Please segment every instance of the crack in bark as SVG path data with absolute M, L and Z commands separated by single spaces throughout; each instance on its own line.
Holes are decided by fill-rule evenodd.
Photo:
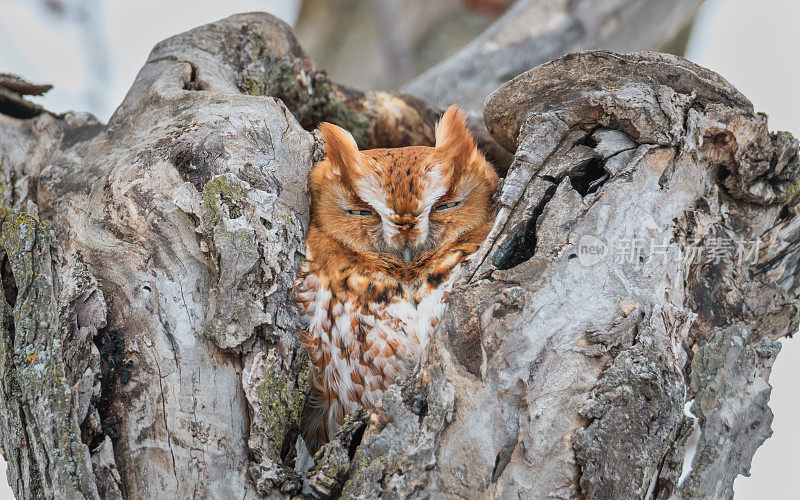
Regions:
M 523 229 L 518 229 L 512 238 L 504 242 L 506 248 L 497 250 L 492 263 L 498 270 L 506 270 L 514 267 L 532 258 L 536 254 L 537 240 L 536 229 L 541 215 L 555 193 L 556 189 L 565 178 L 569 178 L 572 187 L 583 197 L 596 192 L 606 182 L 611 179 L 611 175 L 605 167 L 606 162 L 623 151 L 620 151 L 604 159 L 598 156 L 591 157 L 558 172 L 555 176 L 547 174 L 534 173 L 526 184 L 520 197 L 511 212 L 518 211 L 519 202 L 524 198 L 524 194 L 532 183 L 539 179 L 550 183 L 539 201 L 525 218 L 527 222 Z M 546 167 L 550 159 L 564 147 L 563 142 L 551 152 L 539 166 L 539 171 Z M 586 140 L 590 140 L 596 127 L 586 132 L 584 136 L 573 142 L 573 146 L 578 145 L 587 145 Z M 572 128 L 570 132 L 578 129 Z M 569 136 L 568 132 L 565 137 Z
M 685 398 L 677 371 L 688 356 L 677 346 L 686 338 L 693 312 L 677 302 L 691 286 L 681 282 L 683 267 L 638 269 L 609 263 L 589 270 L 570 257 L 572 238 L 584 231 L 615 236 L 670 230 L 704 184 L 705 155 L 688 167 L 684 153 L 691 153 L 691 125 L 709 125 L 671 96 L 696 95 L 755 126 L 735 133 L 761 139 L 746 100 L 717 76 L 677 58 L 648 54 L 587 53 L 569 56 L 539 67 L 501 90 L 503 113 L 492 113 L 492 98 L 487 103 L 487 126 L 507 143 L 519 144 L 515 166 L 507 177 L 496 227 L 468 283 L 454 289 L 444 324 L 480 326 L 479 348 L 486 356 L 467 370 L 457 350 L 467 340 L 438 328 L 421 368 L 425 389 L 408 398 L 398 387 L 387 391 L 383 403 L 393 422 L 379 429 L 360 424 L 338 450 L 335 478 L 347 478 L 344 495 L 447 493 L 456 496 L 515 494 L 593 497 L 609 491 L 636 496 L 667 493 L 674 468 L 664 453 L 679 448 L 666 433 L 679 418 L 672 408 Z M 299 480 L 282 467 L 290 464 L 295 412 L 304 399 L 292 315 L 285 307 L 308 212 L 304 177 L 315 158 L 314 139 L 297 125 L 285 106 L 261 95 L 270 93 L 292 101 L 293 91 L 310 89 L 299 66 L 313 67 L 286 26 L 265 15 L 236 16 L 171 39 L 158 46 L 109 126 L 95 138 L 58 148 L 60 132 L 77 128 L 44 115 L 27 131 L 36 141 L 24 144 L 30 151 L 49 150 L 46 171 L 10 169 L 22 185 L 25 175 L 41 176 L 35 188 L 9 194 L 14 203 L 41 202 L 69 255 L 81 248 L 117 296 L 113 321 L 130 333 L 137 349 L 153 354 L 160 385 L 152 384 L 153 370 L 138 369 L 129 407 L 156 413 L 148 436 L 134 417 L 126 421 L 124 486 L 141 496 L 236 496 L 294 494 Z M 311 102 L 301 95 L 287 105 L 313 126 L 315 116 L 338 114 L 369 141 L 430 142 L 434 117 L 422 106 L 395 94 L 353 92 L 321 78 L 313 84 Z M 777 335 L 794 323 L 784 318 L 796 296 L 792 280 L 773 293 L 751 277 L 691 267 L 704 282 L 736 279 L 731 295 L 760 295 L 746 307 L 779 319 L 769 335 Z M 220 294 L 210 318 L 226 328 L 234 323 L 223 316 L 251 298 L 255 306 L 235 318 L 250 322 L 231 339 L 222 328 L 216 343 L 199 341 L 191 314 L 209 312 L 209 288 Z M 603 159 L 614 180 L 592 197 L 603 181 L 597 157 L 605 155 L 590 136 L 600 127 L 623 130 L 643 154 L 616 152 Z M 187 421 L 206 420 L 214 434 L 205 448 L 179 426 L 186 395 L 193 397 Z M 780 207 L 752 204 L 736 226 L 754 231 Z M 531 255 L 504 256 L 530 260 L 505 271 L 492 268 L 493 258 L 516 244 Z M 258 95 L 230 95 L 230 87 L 246 80 L 266 90 Z M 782 178 L 766 178 L 768 194 L 791 198 Z M 637 309 L 652 314 L 634 317 L 632 329 L 617 325 L 618 312 Z M 525 398 L 498 398 L 519 380 L 526 380 Z M 152 294 L 127 286 L 153 270 Z M 41 291 L 22 279 L 16 307 Z M 194 177 L 191 172 L 212 153 L 225 158 Z M 676 320 L 653 321 L 655 307 L 669 307 Z M 208 92 L 183 92 L 182 87 L 202 78 Z M 87 187 L 97 179 L 107 179 L 104 197 Z M 619 213 L 653 212 L 647 224 Z M 744 192 L 761 179 L 740 178 L 735 186 Z M 39 429 L 25 429 L 29 446 L 38 446 Z M 165 393 L 160 363 L 173 363 Z M 252 65 L 235 56 L 250 42 Z M 602 346 L 588 341 L 595 330 L 610 338 Z M 676 196 L 663 196 L 655 186 L 666 166 L 661 191 L 676 190 Z M 611 130 L 608 148 L 628 144 Z M 36 262 L 30 268 L 38 274 L 59 270 Z M 612 460 L 623 472 L 617 478 L 603 467 Z M 787 260 L 798 247 L 772 249 Z M 192 465 L 199 459 L 218 455 L 233 458 Z M 59 336 L 41 325 L 30 335 Z M 402 118 L 396 128 L 387 118 L 400 109 Z M 628 416 L 627 427 L 616 420 L 615 409 Z M 158 396 L 165 433 L 158 430 Z M 753 152 L 769 149 L 763 142 L 753 142 Z M 25 407 L 25 425 L 33 426 L 30 409 Z M 788 162 L 789 145 L 775 162 Z M 133 468 L 147 463 L 148 478 Z M 794 212 L 785 209 L 780 216 L 790 222 Z M 406 126 L 411 133 L 385 136 Z M 33 353 L 18 352 L 20 364 Z M 163 451 L 170 450 L 172 475 Z M 586 145 L 572 140 L 582 131 Z M 70 488 L 56 476 L 54 486 Z M 224 137 L 219 148 L 209 138 Z M 592 388 L 592 404 L 582 407 Z M 751 320 L 766 329 L 768 320 Z
M 173 472 L 176 482 L 176 488 L 179 488 L 179 482 L 174 452 L 172 447 L 171 436 L 167 421 L 167 413 L 165 399 L 165 395 L 163 390 L 162 373 L 156 356 L 154 358 L 158 372 L 159 386 L 161 397 L 163 422 L 167 436 L 167 444 L 168 444 L 172 460 Z
M 557 183 L 546 188 L 542 197 L 532 210 L 530 216 L 526 217 L 527 222 L 522 231 L 518 231 L 513 238 L 507 242 L 506 249 L 497 252 L 493 261 L 494 266 L 500 270 L 506 270 L 516 266 L 530 259 L 535 254 L 536 248 L 536 225 L 546 205 L 551 199 L 557 188 Z

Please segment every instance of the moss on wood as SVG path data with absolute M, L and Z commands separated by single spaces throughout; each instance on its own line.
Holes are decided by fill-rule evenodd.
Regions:
M 241 54 L 242 66 L 239 86 L 242 91 L 250 95 L 275 97 L 283 101 L 301 125 L 309 131 L 322 121 L 331 122 L 344 128 L 351 132 L 359 146 L 364 147 L 368 142 L 370 135 L 370 119 L 362 113 L 347 107 L 345 99 L 337 91 L 324 72 L 309 67 L 308 62 L 296 57 L 286 56 L 276 59 L 269 51 L 269 47 L 261 28 L 254 26 L 246 26 Z

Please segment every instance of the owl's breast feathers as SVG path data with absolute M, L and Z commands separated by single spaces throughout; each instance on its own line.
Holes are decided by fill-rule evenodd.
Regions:
M 308 353 L 314 369 L 313 385 L 320 413 L 316 430 L 320 441 L 326 441 L 335 432 L 346 414 L 362 406 L 371 407 L 380 399 L 385 389 L 404 375 L 418 360 L 444 310 L 444 301 L 452 285 L 455 270 L 467 256 L 477 248 L 479 242 L 462 240 L 433 252 L 426 258 L 407 267 L 394 259 L 359 254 L 311 229 L 308 240 L 308 250 L 301 274 L 295 285 L 296 298 L 305 331 L 301 332 L 301 340 Z
M 298 305 L 305 323 L 301 338 L 314 368 L 312 410 L 304 412 L 303 435 L 313 451 L 334 433 L 346 414 L 362 406 L 373 407 L 389 385 L 401 379 L 418 360 L 444 310 L 444 301 L 452 285 L 456 267 L 484 241 L 494 222 L 492 200 L 499 178 L 469 133 L 466 117 L 454 104 L 442 116 L 435 128 L 435 145 L 360 150 L 351 133 L 335 125 L 323 122 L 318 128 L 327 155 L 310 172 L 311 212 L 305 263 L 296 287 Z

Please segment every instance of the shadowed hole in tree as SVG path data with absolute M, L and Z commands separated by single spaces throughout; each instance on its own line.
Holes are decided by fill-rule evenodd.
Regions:
M 722 164 L 716 165 L 716 171 L 717 183 L 721 189 L 728 193 L 728 189 L 725 185 L 725 180 L 730 176 L 730 172 L 727 166 Z
M 299 429 L 292 427 L 289 431 L 289 435 L 284 438 L 280 452 L 281 461 L 285 464 L 293 464 L 296 458 L 295 454 L 296 450 L 296 442 L 299 436 Z
M 535 253 L 537 241 L 536 230 L 537 222 L 544 209 L 545 205 L 549 202 L 555 192 L 557 184 L 553 184 L 547 188 L 542 198 L 533 210 L 523 230 L 517 232 L 512 238 L 508 246 L 497 253 L 493 262 L 496 267 L 501 270 L 505 270 L 510 269 L 530 259 Z
M 196 144 L 186 141 L 181 141 L 171 144 L 169 138 L 158 142 L 156 146 L 170 147 L 169 158 L 184 180 L 193 184 L 198 191 L 202 192 L 205 185 L 212 177 L 218 173 L 218 164 L 227 157 L 222 143 L 202 144 Z
M 491 480 L 492 483 L 495 483 L 499 477 L 498 471 L 498 467 L 500 463 L 501 458 L 501 454 L 499 452 L 496 456 L 495 462 L 493 468 Z
M 2 265 L 1 270 L 3 290 L 7 304 L 12 308 L 15 306 L 18 293 L 18 289 L 7 254 L 4 253 L 2 259 Z
M 418 416 L 418 420 L 421 422 L 428 412 L 428 406 L 427 399 L 426 395 L 422 394 L 415 394 L 411 401 L 411 408 L 413 413 Z
M 84 442 L 92 449 L 99 445 L 107 435 L 115 442 L 119 437 L 119 425 L 121 421 L 120 417 L 112 414 L 113 404 L 117 398 L 116 392 L 119 384 L 126 385 L 130 380 L 133 361 L 125 359 L 125 338 L 123 330 L 111 329 L 102 329 L 93 339 L 100 353 L 102 378 L 100 399 L 94 403 L 100 419 L 100 433 L 89 427 L 88 419 L 81 424 L 82 437 Z
M 509 451 L 504 447 L 496 456 L 496 457 L 492 472 L 491 482 L 495 484 L 504 471 L 510 460 L 513 448 Z
M 195 64 L 185 61 L 190 65 L 191 71 L 189 81 L 185 82 L 184 86 L 184 90 L 195 91 L 199 91 L 206 90 L 206 85 L 197 79 L 197 68 Z
M 582 145 L 586 146 L 590 148 L 595 148 L 598 144 L 598 142 L 593 135 L 594 131 L 597 129 L 596 127 L 593 129 L 584 136 L 584 138 L 576 142 L 577 145 Z
M 365 431 L 367 426 L 366 422 L 363 422 L 355 429 L 351 435 L 350 440 L 348 444 L 348 456 L 351 461 L 354 457 L 359 445 L 360 445 Z
M 576 171 L 568 175 L 573 188 L 583 197 L 596 192 L 609 177 L 608 172 L 604 169 L 604 164 L 601 158 L 596 157 L 590 159 Z
M 4 95 L 0 94 L 0 114 L 19 119 L 28 119 L 33 118 L 41 114 L 44 111 L 37 105 L 24 100 L 21 96 L 17 97 L 9 93 L 9 95 Z
M 5 73 L 0 73 L 0 114 L 20 119 L 27 119 L 35 117 L 45 112 L 44 108 L 40 105 L 26 99 L 25 96 L 40 96 L 49 91 L 53 86 L 49 84 L 35 84 L 28 81 L 17 75 Z
M 545 205 L 549 202 L 565 175 L 562 173 L 557 177 L 545 175 L 540 178 L 553 184 L 546 190 L 540 201 L 533 210 L 527 220 L 524 230 L 518 231 L 506 245 L 506 248 L 500 250 L 493 260 L 494 265 L 501 270 L 509 269 L 532 258 L 535 254 L 537 242 L 536 228 L 538 220 L 544 209 Z M 601 156 L 593 156 L 579 163 L 568 173 L 566 173 L 572 187 L 582 198 L 597 192 L 610 177 L 610 173 L 605 168 L 605 162 Z M 593 136 L 591 132 L 587 132 L 575 145 L 591 148 L 597 147 L 599 143 Z

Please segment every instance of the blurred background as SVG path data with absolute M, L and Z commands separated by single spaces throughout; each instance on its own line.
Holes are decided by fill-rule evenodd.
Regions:
M 35 101 L 52 111 L 89 111 L 105 122 L 119 105 L 154 44 L 172 35 L 238 12 L 268 11 L 294 26 L 301 43 L 318 65 L 327 70 L 333 80 L 365 89 L 396 89 L 470 42 L 510 6 L 513 0 L 226 0 L 139 0 L 131 3 L 118 0 L 0 0 L 0 72 L 18 73 L 34 83 L 53 83 L 54 89 Z M 800 17 L 800 3 L 795 0 L 706 0 L 691 26 L 664 48 L 720 73 L 754 103 L 756 109 L 768 113 L 770 130 L 787 130 L 800 137 L 800 100 L 797 95 L 800 67 L 795 60 L 800 50 L 797 22 Z M 755 453 L 750 477 L 739 476 L 735 483 L 736 499 L 794 498 L 795 473 L 800 465 L 800 434 L 795 423 L 800 422 L 800 404 L 794 382 L 800 375 L 800 340 L 785 340 L 771 376 L 774 435 Z M 5 464 L 0 457 L 0 499 L 12 497 L 5 480 Z

